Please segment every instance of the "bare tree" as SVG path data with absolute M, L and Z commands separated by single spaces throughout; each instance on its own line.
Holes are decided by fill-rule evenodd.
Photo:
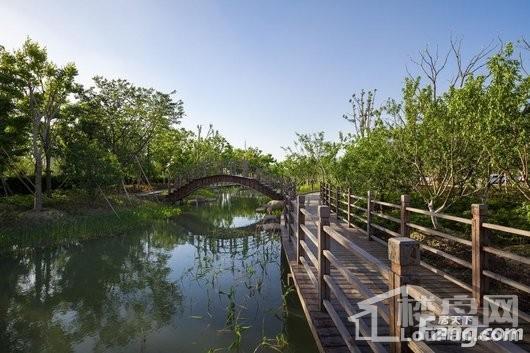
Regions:
M 494 40 L 474 55 L 472 55 L 466 62 L 463 58 L 462 49 L 462 39 L 455 40 L 451 37 L 450 43 L 451 47 L 451 51 L 455 59 L 457 71 L 450 83 L 451 87 L 462 87 L 469 76 L 474 74 L 482 69 L 487 64 L 487 60 L 492 52 L 497 49 L 497 45 L 494 44 Z
M 437 98 L 440 91 L 440 87 L 443 83 L 441 79 L 444 72 L 454 60 L 455 72 L 448 80 L 448 87 L 462 87 L 467 78 L 481 71 L 487 65 L 487 61 L 490 56 L 499 46 L 493 40 L 487 45 L 480 49 L 477 53 L 466 59 L 462 49 L 463 40 L 451 38 L 449 50 L 444 55 L 440 55 L 438 47 L 433 51 L 428 45 L 424 49 L 419 51 L 418 59 L 411 58 L 411 61 L 419 68 L 421 73 L 427 80 L 432 88 L 433 98 Z M 409 77 L 414 78 L 412 74 L 407 69 Z M 503 42 L 499 40 L 501 49 Z
M 437 97 L 437 91 L 440 73 L 443 71 L 447 64 L 450 53 L 450 50 L 445 54 L 443 58 L 440 58 L 438 47 L 437 46 L 435 52 L 432 52 L 428 45 L 426 48 L 419 51 L 419 59 L 411 59 L 411 61 L 417 65 L 421 70 L 429 81 L 432 87 L 433 99 Z
M 368 136 L 374 126 L 376 121 L 381 115 L 381 109 L 375 107 L 375 97 L 377 89 L 365 91 L 363 88 L 358 96 L 355 92 L 349 101 L 352 107 L 352 112 L 343 115 L 343 118 L 350 122 L 354 125 L 356 138 L 363 138 Z
M 519 41 L 518 39 L 519 47 L 523 50 L 519 52 L 519 59 L 521 64 L 521 68 L 523 72 L 527 75 L 528 75 L 528 72 L 525 66 L 525 64 L 522 51 L 530 51 L 530 40 L 529 42 L 526 38 L 522 37 Z

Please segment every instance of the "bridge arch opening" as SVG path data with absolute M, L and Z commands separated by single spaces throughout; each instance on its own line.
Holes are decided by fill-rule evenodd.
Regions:
M 219 175 L 214 175 L 202 177 L 191 180 L 176 188 L 168 194 L 168 199 L 172 201 L 179 201 L 190 195 L 190 194 L 199 189 L 219 184 L 236 184 L 256 191 L 274 200 L 282 200 L 283 196 L 282 191 L 274 188 L 274 187 L 259 179 L 242 176 L 221 174 Z

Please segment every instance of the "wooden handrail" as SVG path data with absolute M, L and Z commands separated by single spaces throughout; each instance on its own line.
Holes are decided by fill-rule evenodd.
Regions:
M 371 227 L 372 227 L 379 230 L 384 232 L 394 237 L 399 237 L 400 235 L 400 234 L 384 227 L 376 224 L 373 224 L 372 222 Z
M 371 211 L 371 214 L 381 218 L 389 220 L 396 223 L 401 223 L 401 220 L 397 218 L 383 214 L 383 213 Z
M 420 265 L 425 268 L 436 274 L 437 274 L 453 283 L 466 290 L 470 292 L 472 292 L 472 288 L 468 285 L 447 273 L 423 261 L 422 262 L 421 260 Z
M 487 229 L 500 231 L 502 232 L 514 234 L 523 236 L 530 237 L 530 231 L 515 228 L 503 226 L 495 224 L 487 223 L 482 223 L 482 227 L 486 228 Z
M 331 267 L 336 271 L 365 298 L 373 297 L 374 293 L 349 270 L 336 256 L 330 246 L 330 239 L 373 266 L 389 284 L 389 289 L 397 289 L 406 284 L 408 293 L 417 299 L 419 293 L 432 294 L 424 288 L 414 285 L 415 275 L 418 271 L 417 266 L 421 266 L 435 273 L 471 293 L 481 306 L 484 294 L 488 293 L 487 279 L 495 280 L 521 291 L 530 294 L 530 286 L 516 281 L 494 272 L 490 268 L 486 254 L 491 254 L 530 266 L 530 258 L 494 248 L 490 245 L 487 230 L 495 230 L 523 236 L 530 236 L 530 231 L 486 223 L 487 209 L 484 205 L 471 205 L 471 219 L 433 212 L 410 207 L 410 198 L 406 195 L 402 195 L 399 205 L 372 199 L 372 195 L 369 191 L 366 198 L 351 194 L 350 190 L 342 193 L 340 189 L 325 185 L 321 187 L 322 202 L 330 206 L 319 206 L 318 235 L 313 234 L 305 224 L 298 225 L 300 231 L 306 239 L 300 242 L 305 256 L 300 259 L 306 271 L 314 275 L 314 267 L 319 275 L 310 281 L 318 283 L 319 308 L 326 311 L 352 351 L 357 350 L 348 331 L 342 322 L 331 302 L 332 293 L 342 308 L 351 316 L 355 311 L 344 291 L 331 276 Z M 329 224 L 329 211 L 331 207 L 337 214 L 337 218 L 347 218 L 348 227 L 355 225 L 350 222 L 356 219 L 367 224 L 366 233 L 368 237 L 384 243 L 384 241 L 373 237 L 370 229 L 377 229 L 391 236 L 388 240 L 390 265 L 371 254 Z M 471 226 L 471 240 L 448 234 L 442 231 L 410 222 L 410 213 L 416 213 L 464 224 Z M 419 249 L 440 256 L 472 271 L 472 286 L 419 259 Z M 472 251 L 471 259 L 463 259 L 433 246 L 421 244 L 409 237 L 411 228 L 424 234 L 442 238 L 465 246 Z M 398 313 L 397 304 L 401 298 L 390 298 L 388 311 L 383 303 L 378 311 L 391 325 L 391 335 L 399 331 Z M 370 215 L 400 224 L 399 233 L 380 225 L 374 224 Z M 400 218 L 373 211 L 373 204 L 399 209 Z M 410 344 L 409 349 L 428 352 L 432 351 L 424 342 Z M 392 350 L 403 352 L 405 343 L 391 342 Z M 367 201 L 366 209 L 351 202 L 352 199 Z M 308 241 L 314 242 L 318 252 L 315 257 L 309 246 Z M 366 219 L 351 211 L 355 209 L 365 212 Z M 309 212 L 299 208 L 299 214 L 310 217 Z M 428 309 L 437 312 L 441 307 L 437 307 Z M 377 352 L 378 347 L 371 347 Z
M 410 211 L 410 212 L 431 216 L 438 218 L 445 219 L 457 222 L 471 225 L 472 224 L 472 220 L 466 218 L 439 213 L 429 211 L 411 207 L 407 207 L 406 210 Z
M 356 288 L 359 292 L 364 298 L 370 298 L 376 295 L 367 286 L 354 276 L 330 251 L 327 250 L 323 253 L 333 266 L 339 271 L 349 284 Z M 384 320 L 388 323 L 389 319 L 388 309 L 380 302 L 374 304 L 378 307 L 378 312 Z
M 408 226 L 412 228 L 416 229 L 428 235 L 438 236 L 443 238 L 457 242 L 465 245 L 470 246 L 472 245 L 472 241 L 464 239 L 453 236 L 443 232 L 432 229 L 412 223 L 407 223 Z
M 494 279 L 502 283 L 522 291 L 528 294 L 530 294 L 530 286 L 528 286 L 519 282 L 510 279 L 506 277 L 493 272 L 487 270 L 483 270 L 482 274 L 487 277 Z
M 398 205 L 387 202 L 380 201 L 376 200 L 372 200 L 372 203 L 388 207 L 398 209 L 400 208 L 400 205 Z
M 523 263 L 527 265 L 530 265 L 530 258 L 522 256 L 508 252 L 488 246 L 484 246 L 483 249 L 484 251 L 497 256 L 511 260 Z
M 325 274 L 324 279 L 329 287 L 330 287 L 331 291 L 336 297 L 338 302 L 345 311 L 349 317 L 357 314 L 353 307 L 349 302 L 346 296 L 342 290 L 335 282 L 331 276 Z M 366 341 L 372 350 L 376 353 L 388 353 L 384 346 L 380 343 L 370 339 Z M 358 320 L 359 331 L 363 337 L 371 337 L 371 331 L 365 323 L 361 320 Z
M 365 208 L 358 206 L 354 204 L 351 204 L 350 206 L 358 210 L 365 212 L 367 212 L 367 208 Z
M 330 226 L 324 226 L 323 228 L 327 235 L 328 235 L 345 248 L 349 250 L 354 254 L 359 256 L 363 258 L 375 266 L 384 278 L 388 279 L 389 274 L 390 270 L 389 266 L 385 264 L 380 260 L 370 254 L 335 230 Z
M 420 248 L 424 250 L 426 250 L 434 254 L 441 256 L 454 262 L 462 266 L 467 268 L 472 269 L 472 264 L 469 262 L 461 259 L 441 250 L 428 246 L 424 244 L 420 244 Z
M 431 311 L 436 315 L 448 315 L 450 316 L 454 315 L 458 316 L 462 314 L 450 307 L 448 308 L 443 305 L 443 300 L 423 287 L 414 285 L 406 285 L 406 291 L 408 295 L 417 300 L 422 300 L 422 298 L 426 298 L 430 299 L 421 301 L 425 304 L 427 309 Z M 492 341 L 477 341 L 477 344 L 486 347 L 490 350 L 496 352 L 519 353 L 527 352 L 512 342 L 506 342 L 500 341 L 496 342 Z
M 299 259 L 307 274 L 314 286 L 318 286 L 318 282 L 314 274 L 306 260 L 302 255 Z
M 333 307 L 332 303 L 328 299 L 324 299 L 322 302 L 323 307 L 325 308 L 337 329 L 342 338 L 346 344 L 350 352 L 361 353 L 359 349 L 355 344 L 353 339 L 350 334 L 348 330 Z
M 303 213 L 305 217 L 305 221 L 307 222 L 307 220 L 312 218 L 312 217 L 311 213 L 304 208 L 301 208 L 300 211 L 301 212 Z
M 367 220 L 363 218 L 362 217 L 355 214 L 351 214 L 352 217 L 362 222 L 367 223 Z
M 304 250 L 305 254 L 310 261 L 313 266 L 317 269 L 319 268 L 318 260 L 317 259 L 305 241 L 306 240 L 301 240 L 301 245 Z
M 307 236 L 315 246 L 318 246 L 318 241 L 316 237 L 308 228 L 305 224 L 301 224 L 300 227 L 302 231 L 303 231 L 305 236 Z
M 472 270 L 472 282 L 471 286 L 433 266 L 422 262 L 422 266 L 441 275 L 454 283 L 467 290 L 471 288 L 474 296 L 478 303 L 482 306 L 482 298 L 488 291 L 488 283 L 486 277 L 525 291 L 529 287 L 523 284 L 492 272 L 489 268 L 487 254 L 518 262 L 530 266 L 530 258 L 499 249 L 490 246 L 488 231 L 498 231 L 521 236 L 530 237 L 530 231 L 485 222 L 486 207 L 482 205 L 472 205 L 472 218 L 467 218 L 410 207 L 410 198 L 406 195 L 402 195 L 400 205 L 384 201 L 374 199 L 369 191 L 366 197 L 352 194 L 349 188 L 347 193 L 339 193 L 337 188 L 329 186 L 329 190 L 336 192 L 332 195 L 332 191 L 328 195 L 328 201 L 337 213 L 337 218 L 347 219 L 348 227 L 356 226 L 351 220 L 366 223 L 366 231 L 362 230 L 370 239 L 385 244 L 385 240 L 375 237 L 372 233 L 374 229 L 382 232 L 395 238 L 400 236 L 409 237 L 411 228 L 427 235 L 439 237 L 471 248 L 471 261 L 459 258 L 440 249 L 425 244 L 421 246 L 422 250 L 441 256 L 459 265 Z M 471 227 L 471 240 L 449 234 L 443 231 L 414 223 L 410 221 L 410 213 L 420 214 L 438 219 L 442 219 L 472 226 Z M 379 205 L 400 210 L 400 218 L 373 211 L 373 205 Z M 400 232 L 394 231 L 382 225 L 377 224 L 372 221 L 372 216 L 400 224 Z M 367 204 L 366 208 L 357 205 L 350 200 L 366 200 Z M 352 208 L 365 213 L 365 217 L 352 212 Z M 337 195 L 342 195 L 348 199 L 337 202 Z M 347 210 L 338 207 L 339 204 L 346 205 Z

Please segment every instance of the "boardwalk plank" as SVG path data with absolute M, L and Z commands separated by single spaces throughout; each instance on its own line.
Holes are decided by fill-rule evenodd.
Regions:
M 286 257 L 293 279 L 294 285 L 318 348 L 321 353 L 341 353 L 349 351 L 328 313 L 319 311 L 318 300 L 318 290 L 305 271 L 304 267 L 296 262 L 296 237 L 290 241 L 287 229 L 283 223 L 282 228 L 282 244 L 283 252 Z M 388 284 L 376 267 L 362 258 L 353 254 L 331 239 L 330 250 L 334 255 L 352 275 L 375 294 L 380 294 L 388 291 Z M 349 228 L 344 221 L 337 221 L 336 216 L 332 214 L 331 221 L 331 227 L 371 255 L 388 265 L 388 251 L 385 245 L 375 241 L 368 240 L 366 236 L 354 228 Z M 469 295 L 469 292 L 446 279 L 420 266 L 418 270 L 419 283 L 425 288 L 443 298 L 458 295 Z M 358 308 L 357 303 L 365 299 L 354 286 L 347 281 L 338 270 L 332 267 L 330 274 L 336 284 L 345 294 L 350 303 L 354 308 Z M 435 352 L 491 352 L 482 346 L 477 346 L 472 349 L 463 348 L 458 344 L 434 344 L 428 346 Z M 355 329 L 354 324 L 348 321 L 346 313 L 336 298 L 332 296 L 330 302 L 347 329 L 354 338 Z M 318 195 L 311 195 L 306 197 L 306 211 L 312 215 L 311 220 L 317 220 Z M 389 335 L 389 327 L 383 319 L 379 316 L 377 329 L 380 335 Z M 356 341 L 357 346 L 362 353 L 372 351 L 365 341 Z M 318 233 L 314 222 L 306 222 L 307 229 L 314 234 Z M 316 258 L 317 250 L 313 242 L 307 242 L 307 246 Z M 317 269 L 308 262 L 314 275 L 318 276 Z M 371 323 L 368 319 L 362 321 L 371 329 Z M 389 344 L 384 344 L 385 348 L 389 349 Z M 387 303 L 383 302 L 384 306 L 388 307 Z

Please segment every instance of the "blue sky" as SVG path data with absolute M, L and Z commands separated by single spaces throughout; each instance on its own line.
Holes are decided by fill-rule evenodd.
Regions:
M 387 97 L 399 97 L 407 66 L 414 71 L 410 58 L 426 45 L 439 46 L 441 52 L 448 49 L 450 36 L 463 38 L 465 53 L 470 54 L 499 37 L 505 40 L 516 40 L 522 36 L 530 37 L 530 1 L 510 1 L 257 1 L 252 0 L 224 1 L 191 0 L 187 1 L 12 1 L 0 0 L 0 43 L 11 49 L 19 46 L 27 35 L 47 46 L 51 58 L 58 63 L 74 61 L 80 70 L 80 81 L 88 85 L 94 75 L 101 75 L 111 78 L 126 78 L 135 83 L 166 91 L 177 90 L 179 98 L 184 99 L 187 116 L 182 125 L 189 128 L 211 123 L 236 146 L 256 146 L 278 157 L 284 155 L 280 146 L 290 145 L 297 132 L 325 131 L 330 139 L 336 138 L 339 130 L 350 131 L 351 127 L 341 116 L 349 110 L 348 100 L 352 93 L 363 89 L 377 88 L 380 103 Z

